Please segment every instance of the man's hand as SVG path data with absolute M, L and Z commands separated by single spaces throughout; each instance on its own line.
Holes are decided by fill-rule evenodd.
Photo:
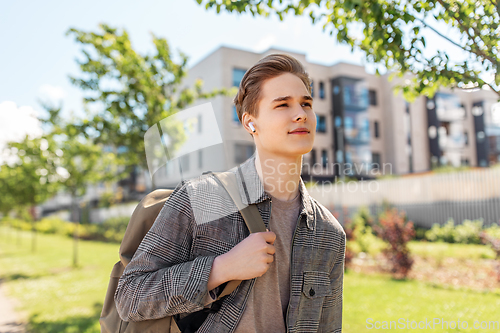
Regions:
M 273 245 L 277 235 L 271 231 L 252 233 L 228 252 L 217 257 L 214 261 L 208 283 L 207 288 L 211 290 L 223 283 L 232 280 L 246 280 L 261 276 L 268 270 L 270 265 L 274 260 L 275 247 Z

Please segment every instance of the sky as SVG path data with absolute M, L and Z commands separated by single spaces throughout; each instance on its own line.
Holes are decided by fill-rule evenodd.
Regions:
M 289 16 L 282 21 L 277 18 L 252 17 L 251 15 L 222 12 L 217 15 L 214 9 L 206 10 L 194 0 L 131 1 L 127 0 L 115 0 L 103 1 L 89 0 L 82 2 L 44 0 L 46 1 L 0 1 L 0 142 L 21 137 L 26 133 L 38 133 L 37 124 L 32 117 L 44 114 L 40 101 L 62 103 L 64 114 L 83 112 L 82 92 L 70 83 L 68 75 L 78 76 L 80 72 L 76 61 L 81 55 L 80 47 L 71 36 L 65 35 L 69 28 L 75 28 L 87 31 L 97 31 L 99 23 L 105 23 L 113 27 L 124 28 L 128 31 L 134 48 L 141 53 L 153 52 L 151 33 L 166 38 L 174 52 L 180 50 L 189 56 L 189 68 L 223 45 L 260 53 L 271 47 L 306 54 L 307 61 L 327 65 L 331 65 L 341 61 L 360 65 L 364 65 L 364 55 L 358 51 L 352 53 L 350 47 L 336 43 L 335 38 L 322 30 L 321 24 L 312 25 L 310 18 Z M 433 40 L 428 41 L 431 49 Z

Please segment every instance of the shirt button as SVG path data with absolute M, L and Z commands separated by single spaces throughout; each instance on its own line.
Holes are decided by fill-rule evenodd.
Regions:
M 311 297 L 315 295 L 315 292 L 313 288 L 312 287 L 309 291 L 309 294 Z

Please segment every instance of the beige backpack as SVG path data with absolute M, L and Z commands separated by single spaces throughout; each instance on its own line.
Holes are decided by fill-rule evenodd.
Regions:
M 126 322 L 119 317 L 114 300 L 114 295 L 117 288 L 119 279 L 139 246 L 142 240 L 153 224 L 160 211 L 173 190 L 155 190 L 142 199 L 134 211 L 128 225 L 119 249 L 120 260 L 113 266 L 108 287 L 99 321 L 102 333 L 179 333 L 180 331 L 173 316 L 169 316 L 160 319 L 137 322 Z M 250 233 L 267 231 L 256 205 L 251 205 L 244 207 L 239 194 L 235 174 L 230 172 L 214 174 L 232 198 L 243 217 Z M 217 301 L 234 291 L 241 281 L 234 280 L 227 283 L 222 293 L 218 296 Z

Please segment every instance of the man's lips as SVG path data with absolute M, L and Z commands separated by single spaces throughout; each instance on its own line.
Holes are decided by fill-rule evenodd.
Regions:
M 289 134 L 308 134 L 309 132 L 310 131 L 306 128 L 299 128 L 289 132 Z

